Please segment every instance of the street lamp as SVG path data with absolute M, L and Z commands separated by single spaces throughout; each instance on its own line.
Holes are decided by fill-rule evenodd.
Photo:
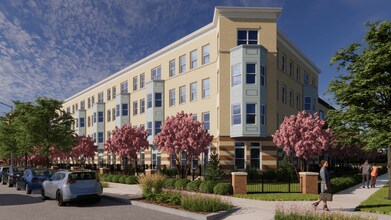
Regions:
M 11 108 L 11 113 L 13 110 L 13 106 L 6 104 L 2 102 L 0 102 L 0 104 L 1 104 L 10 108 Z M 13 151 L 11 147 L 11 166 L 13 166 Z

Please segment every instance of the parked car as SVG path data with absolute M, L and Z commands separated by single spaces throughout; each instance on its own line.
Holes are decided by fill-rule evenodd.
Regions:
M 10 166 L 8 170 L 8 172 L 3 173 L 2 180 L 2 184 L 4 185 L 8 184 L 8 187 L 12 187 L 22 176 L 26 168 L 24 167 L 14 167 Z
M 50 178 L 53 174 L 54 172 L 51 170 L 44 168 L 31 168 L 25 170 L 23 175 L 21 179 L 20 179 L 16 182 L 16 186 L 17 190 L 23 189 L 25 190 L 27 194 L 31 194 L 32 190 L 39 189 L 41 189 L 43 181 Z
M 3 174 L 4 173 L 8 172 L 9 167 L 7 166 L 4 166 L 0 167 L 0 182 L 2 182 L 2 178 Z
M 59 206 L 65 206 L 68 202 L 81 201 L 87 201 L 98 202 L 100 201 L 103 190 L 102 186 L 95 172 L 91 171 L 59 171 L 54 173 L 52 177 L 44 181 L 42 185 L 41 194 L 43 200 L 50 198 L 52 199 L 56 199 Z

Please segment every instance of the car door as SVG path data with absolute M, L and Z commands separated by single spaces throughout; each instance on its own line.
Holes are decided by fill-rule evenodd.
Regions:
M 45 193 L 47 197 L 54 198 L 53 194 L 54 195 L 55 195 L 53 191 L 54 191 L 54 184 L 53 184 L 56 180 L 59 174 L 60 173 L 55 173 L 49 180 L 45 182 L 45 186 L 44 187 Z
M 63 184 L 63 180 L 65 176 L 65 173 L 59 173 L 55 181 L 53 181 L 53 185 L 54 189 L 52 190 L 55 192 L 53 192 L 55 196 L 56 191 L 61 188 L 61 187 Z

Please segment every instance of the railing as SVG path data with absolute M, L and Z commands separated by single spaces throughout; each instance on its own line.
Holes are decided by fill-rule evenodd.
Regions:
M 259 176 L 261 177 L 254 179 L 249 179 L 247 185 L 247 193 L 288 193 L 301 192 L 300 183 L 298 179 L 290 177 L 289 175 L 284 178 L 280 178 L 278 179 L 274 177 L 269 177 L 262 175 Z

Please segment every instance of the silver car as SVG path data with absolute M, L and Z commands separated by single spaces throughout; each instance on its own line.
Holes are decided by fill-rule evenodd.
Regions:
M 85 201 L 98 202 L 100 201 L 103 190 L 102 186 L 97 177 L 96 173 L 92 171 L 59 171 L 54 173 L 52 177 L 44 181 L 42 185 L 41 194 L 43 200 L 50 198 L 52 199 L 56 199 L 59 206 L 65 206 L 68 202 L 79 201 Z

